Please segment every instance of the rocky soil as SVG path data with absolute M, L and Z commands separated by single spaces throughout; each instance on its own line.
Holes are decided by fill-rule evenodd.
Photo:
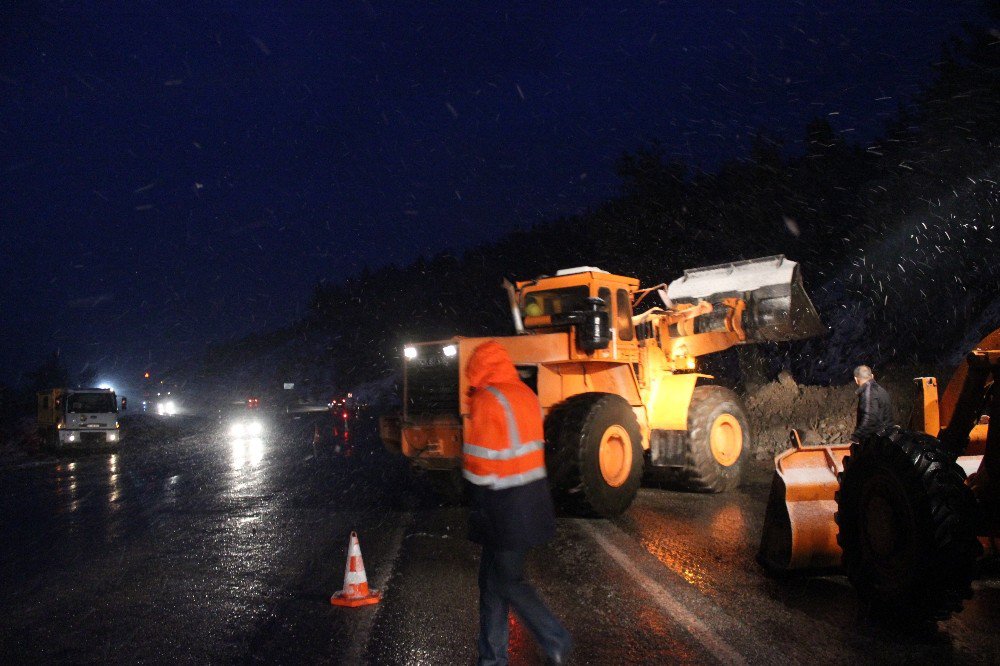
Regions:
M 846 443 L 855 425 L 857 397 L 855 384 L 835 386 L 814 386 L 798 384 L 790 374 L 782 372 L 777 381 L 752 389 L 744 399 L 753 433 L 752 459 L 766 460 L 788 447 L 788 435 L 791 427 L 806 430 L 808 441 L 829 444 Z M 902 425 L 908 422 L 914 396 L 912 382 L 908 377 L 879 378 L 879 382 L 890 392 L 896 412 L 897 422 Z

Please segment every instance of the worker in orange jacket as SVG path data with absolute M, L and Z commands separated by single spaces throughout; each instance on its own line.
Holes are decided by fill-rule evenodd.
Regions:
M 483 546 L 479 575 L 480 603 L 479 665 L 507 665 L 508 631 L 508 610 L 512 607 L 537 640 L 551 663 L 564 664 L 572 643 L 569 633 L 547 607 L 524 577 L 524 562 L 530 548 L 551 540 L 555 531 L 555 513 L 546 477 L 542 410 L 536 395 L 521 381 L 507 351 L 493 340 L 476 347 L 467 365 L 466 372 L 470 388 L 469 417 L 464 430 L 463 475 L 470 484 L 470 539 Z

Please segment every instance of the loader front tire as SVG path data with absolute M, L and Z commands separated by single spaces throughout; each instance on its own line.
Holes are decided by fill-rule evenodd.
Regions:
M 704 385 L 695 387 L 688 412 L 688 439 L 686 466 L 676 473 L 676 479 L 685 489 L 697 492 L 715 493 L 732 490 L 739 484 L 745 453 L 750 443 L 750 428 L 741 401 L 734 392 L 724 387 L 713 385 Z
M 640 485 L 644 460 L 639 425 L 631 406 L 618 395 L 603 393 L 587 393 L 574 396 L 553 408 L 545 423 L 546 461 L 550 480 L 556 499 L 561 506 L 578 515 L 612 517 L 623 513 L 632 503 Z
M 838 542 L 843 549 L 842 562 L 849 579 L 874 619 L 911 622 L 941 621 L 961 609 L 963 600 L 971 597 L 971 582 L 975 576 L 977 558 L 982 552 L 975 530 L 976 502 L 965 482 L 965 474 L 953 455 L 942 449 L 939 441 L 925 434 L 897 431 L 889 435 L 869 438 L 862 444 L 853 444 L 839 476 L 838 508 L 835 518 L 839 527 Z

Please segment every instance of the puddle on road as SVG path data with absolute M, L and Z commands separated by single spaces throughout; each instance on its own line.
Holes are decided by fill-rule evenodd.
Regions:
M 737 504 L 713 502 L 716 498 L 681 495 L 690 499 L 682 514 L 673 515 L 660 506 L 654 508 L 636 505 L 620 522 L 624 529 L 635 536 L 643 548 L 673 572 L 704 594 L 712 596 L 719 594 L 721 582 L 725 580 L 725 571 L 734 569 L 747 559 L 752 539 L 748 525 L 753 523 L 746 514 L 748 508 Z
M 264 440 L 259 437 L 246 439 L 240 438 L 233 438 L 230 443 L 231 465 L 233 470 L 242 470 L 247 467 L 252 468 L 256 468 L 262 464 L 266 451 Z

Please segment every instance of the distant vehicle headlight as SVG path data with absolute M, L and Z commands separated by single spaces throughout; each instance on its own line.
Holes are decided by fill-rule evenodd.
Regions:
M 415 359 L 417 356 L 417 348 L 410 346 L 404 348 L 404 354 L 405 358 L 410 359 Z
M 263 431 L 263 426 L 259 421 L 255 421 L 248 424 L 246 428 L 247 434 L 251 436 L 260 436 Z
M 163 415 L 171 416 L 177 413 L 176 406 L 174 402 L 170 400 L 159 402 L 157 408 L 158 414 Z
M 107 437 L 108 441 L 117 441 L 117 433 L 115 432 L 110 432 Z
M 449 358 L 453 357 L 457 355 L 458 350 L 456 345 L 446 345 L 442 350 L 444 355 Z

